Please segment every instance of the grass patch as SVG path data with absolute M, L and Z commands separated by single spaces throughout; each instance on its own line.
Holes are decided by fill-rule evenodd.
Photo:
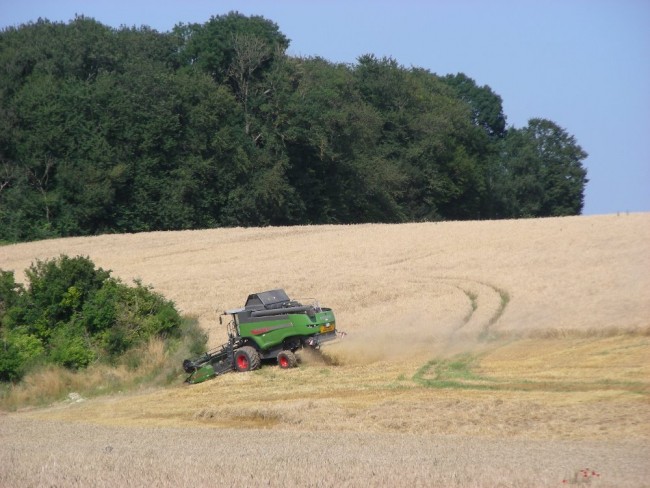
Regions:
M 490 384 L 490 379 L 477 375 L 473 370 L 474 365 L 478 362 L 478 357 L 470 354 L 462 354 L 449 360 L 435 359 L 428 362 L 417 371 L 413 377 L 413 380 L 426 387 L 443 389 L 447 388 L 462 389 L 496 389 L 495 385 Z
M 646 338 L 633 338 L 622 336 L 617 338 L 534 341 L 516 341 L 501 345 L 481 354 L 464 353 L 448 359 L 433 359 L 422 366 L 412 378 L 418 384 L 429 388 L 520 391 L 561 392 L 618 391 L 646 396 L 650 394 L 650 383 L 643 378 L 644 363 L 636 357 L 629 357 L 633 352 L 641 358 L 647 350 Z

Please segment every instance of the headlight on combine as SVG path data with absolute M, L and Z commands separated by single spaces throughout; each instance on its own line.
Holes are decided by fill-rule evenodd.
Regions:
M 320 333 L 325 333 L 330 332 L 335 330 L 335 324 L 334 322 L 328 323 L 330 322 L 320 326 Z

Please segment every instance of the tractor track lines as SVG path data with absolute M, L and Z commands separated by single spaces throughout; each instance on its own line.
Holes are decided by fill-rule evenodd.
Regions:
M 476 335 L 479 340 L 489 340 L 491 329 L 504 314 L 510 301 L 510 291 L 487 281 L 466 277 L 438 275 L 431 276 L 421 276 L 411 281 L 429 287 L 441 284 L 452 287 L 465 295 L 468 301 L 470 308 L 452 332 L 452 336 L 458 333 L 463 332 Z M 432 260 L 434 256 L 441 253 L 426 251 L 386 262 L 384 266 L 388 268 L 399 266 L 412 265 L 416 262 Z M 492 310 L 484 310 L 491 304 Z
M 465 295 L 470 305 L 470 309 L 453 331 L 452 336 L 460 332 L 477 333 L 476 338 L 480 340 L 490 340 L 490 328 L 503 316 L 510 301 L 510 295 L 508 291 L 490 283 L 483 281 L 466 278 L 446 277 L 435 277 L 435 281 L 444 283 L 458 290 Z M 496 306 L 493 302 L 493 311 L 484 312 L 480 304 L 485 301 L 496 302 Z
M 470 308 L 468 312 L 447 338 L 448 347 L 458 341 L 461 335 L 466 334 L 471 341 L 487 342 L 494 338 L 491 329 L 504 314 L 510 301 L 510 293 L 506 290 L 493 284 L 475 279 L 439 276 L 434 278 L 434 282 L 447 284 L 466 296 Z M 434 358 L 422 366 L 411 379 L 422 386 L 438 388 L 491 389 L 510 389 L 511 385 L 500 385 L 496 384 L 488 378 L 484 378 L 474 375 L 471 368 L 480 359 L 480 355 L 464 354 L 453 360 L 447 360 Z M 492 304 L 491 310 L 483 311 L 489 306 L 485 303 Z

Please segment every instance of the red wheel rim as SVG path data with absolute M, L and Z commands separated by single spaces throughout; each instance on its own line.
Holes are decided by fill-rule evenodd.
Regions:
M 288 358 L 284 355 L 281 355 L 279 359 L 279 363 L 282 368 L 286 368 L 289 366 L 289 362 Z
M 243 354 L 242 354 L 237 357 L 237 364 L 239 369 L 244 369 L 242 370 L 248 369 L 249 363 L 248 358 Z

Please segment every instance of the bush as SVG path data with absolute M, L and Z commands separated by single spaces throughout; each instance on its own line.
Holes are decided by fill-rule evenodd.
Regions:
M 111 328 L 115 325 L 118 307 L 119 291 L 119 285 L 114 279 L 108 279 L 103 284 L 101 288 L 85 302 L 82 308 L 82 314 L 86 322 L 86 327 L 91 334 L 99 334 Z
M 20 380 L 23 374 L 23 362 L 21 359 L 18 349 L 12 344 L 2 340 L 0 343 L 0 381 L 7 382 L 14 382 Z
M 81 311 L 83 304 L 101 288 L 103 284 L 110 276 L 110 271 L 105 271 L 101 268 L 96 269 L 90 258 L 79 256 L 72 258 L 62 255 L 59 259 L 44 261 L 37 260 L 36 264 L 32 264 L 26 272 L 29 283 L 28 291 L 35 311 L 40 316 L 45 319 L 48 325 L 52 326 L 59 322 L 67 322 L 77 313 Z
M 152 291 L 151 287 L 144 286 L 137 280 L 134 287 L 122 287 L 119 293 L 119 300 L 121 305 L 117 312 L 116 323 L 127 331 L 130 341 L 134 344 L 139 344 L 146 341 L 150 337 L 154 336 L 171 337 L 178 337 L 180 333 L 181 318 L 171 301 L 166 300 L 163 296 Z
M 32 363 L 37 361 L 44 356 L 45 350 L 42 341 L 34 335 L 30 334 L 23 329 L 16 329 L 7 333 L 8 341 L 16 348 L 23 363 Z
M 96 357 L 95 353 L 92 348 L 83 335 L 83 330 L 80 326 L 73 324 L 67 324 L 58 329 L 53 335 L 50 344 L 49 358 L 52 362 L 73 370 L 81 369 L 86 367 L 93 362 Z
M 95 361 L 103 359 L 113 363 L 128 351 L 146 344 L 153 339 L 159 338 L 163 340 L 178 339 L 182 333 L 182 320 L 173 303 L 137 280 L 132 288 L 110 276 L 110 272 L 96 267 L 89 258 L 79 256 L 72 258 L 63 255 L 51 261 L 38 261 L 25 271 L 29 282 L 25 288 L 15 283 L 13 272 L 0 270 L 0 338 L 4 345 L 0 354 L 0 381 L 17 381 L 32 362 L 43 361 L 60 365 L 73 370 L 83 369 Z
M 0 317 L 1 319 L 5 312 L 11 308 L 18 302 L 22 288 L 20 285 L 16 284 L 13 271 L 4 271 L 0 269 Z

